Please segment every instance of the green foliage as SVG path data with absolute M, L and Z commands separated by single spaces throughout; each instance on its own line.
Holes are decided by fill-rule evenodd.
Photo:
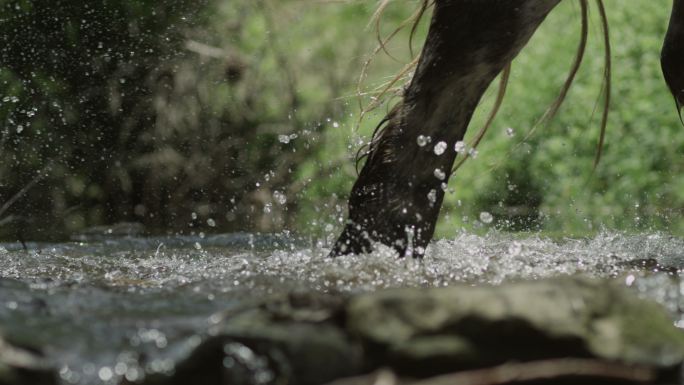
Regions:
M 376 43 L 376 33 L 368 23 L 377 5 L 373 2 L 316 2 L 261 0 L 152 1 L 109 0 L 95 7 L 86 2 L 60 0 L 36 6 L 30 1 L 8 0 L 0 2 L 0 203 L 7 201 L 34 180 L 37 184 L 0 217 L 0 236 L 12 239 L 17 231 L 33 238 L 60 238 L 88 226 L 125 221 L 140 221 L 153 231 L 273 231 L 287 229 L 309 234 L 329 233 L 344 220 L 347 195 L 355 178 L 354 155 L 395 100 L 391 98 L 359 123 L 359 104 L 364 105 L 411 59 L 406 28 L 387 44 L 387 52 L 375 55 L 361 89 L 368 94 L 358 101 L 355 84 Z M 557 118 L 523 142 L 526 134 L 558 92 L 571 62 L 579 35 L 579 11 L 576 2 L 561 2 L 515 62 L 506 100 L 476 159 L 468 161 L 451 180 L 437 235 L 448 236 L 462 228 L 480 230 L 479 215 L 485 210 L 495 217 L 491 225 L 509 230 L 535 229 L 579 235 L 603 227 L 684 231 L 684 162 L 684 133 L 660 73 L 658 55 L 670 8 L 661 2 L 641 1 L 608 3 L 613 47 L 613 103 L 602 163 L 591 173 L 600 116 L 595 110 L 601 87 L 603 50 L 597 16 L 592 19 L 589 49 L 579 76 Z M 416 9 L 417 2 L 393 2 L 381 20 L 380 36 L 387 36 Z M 486 94 L 469 130 L 471 135 L 481 126 L 495 96 L 494 88 Z M 427 14 L 413 39 L 417 50 L 426 33 L 429 18 Z
M 540 213 L 544 230 L 569 234 L 583 234 L 602 228 L 664 230 L 680 233 L 684 230 L 684 219 L 681 215 L 684 200 L 682 158 L 684 147 L 684 131 L 678 120 L 674 104 L 660 73 L 659 54 L 669 15 L 669 4 L 637 1 L 628 3 L 611 2 L 608 6 L 613 54 L 612 106 L 602 161 L 592 174 L 592 163 L 596 150 L 600 114 L 597 106 L 602 83 L 603 49 L 597 15 L 591 20 L 589 48 L 578 77 L 557 117 L 547 127 L 538 127 L 534 135 L 522 144 L 525 134 L 541 115 L 559 90 L 574 53 L 579 36 L 579 11 L 575 2 L 564 2 L 550 15 L 530 43 L 513 63 L 513 73 L 506 100 L 491 132 L 481 146 L 479 157 L 465 166 L 451 182 L 455 190 L 444 209 L 449 218 L 441 222 L 440 235 L 446 235 L 465 225 L 469 226 L 482 210 L 495 214 L 508 206 L 508 196 L 502 198 L 501 193 L 513 179 L 515 186 L 521 179 L 532 185 L 533 201 L 541 194 Z M 485 100 L 470 130 L 477 129 L 488 109 Z M 504 133 L 509 126 L 516 133 L 512 138 Z M 466 225 L 462 219 L 463 214 L 471 219 Z M 523 198 L 531 189 L 522 189 Z M 464 205 L 459 206 L 455 203 L 459 198 Z
M 7 1 L 2 3 L 2 21 L 0 25 L 0 72 L 3 86 L 0 121 L 4 122 L 0 144 L 0 197 L 7 199 L 40 175 L 44 178 L 13 207 L 15 217 L 19 219 L 12 228 L 25 227 L 30 236 L 31 230 L 48 230 L 60 234 L 71 226 L 117 220 L 126 212 L 134 199 L 131 172 L 127 167 L 136 153 L 140 138 L 154 120 L 150 81 L 164 70 L 159 63 L 176 60 L 183 30 L 191 27 L 190 19 L 197 19 L 196 2 L 182 1 L 151 2 L 107 1 L 95 7 L 92 3 L 66 0 L 49 2 L 36 6 L 33 2 Z

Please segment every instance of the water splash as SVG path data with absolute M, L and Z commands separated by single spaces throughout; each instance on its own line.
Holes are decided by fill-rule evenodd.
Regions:
M 432 139 L 428 136 L 420 135 L 417 138 L 417 142 L 418 146 L 423 147 L 428 144 L 431 140 Z
M 479 214 L 479 218 L 481 222 L 486 224 L 490 224 L 493 220 L 494 219 L 492 214 L 488 212 L 484 211 Z
M 443 154 L 446 150 L 447 146 L 447 143 L 443 141 L 439 141 L 434 147 L 433 150 L 435 154 L 439 156 Z
M 463 233 L 429 244 L 424 260 L 397 257 L 392 249 L 380 246 L 370 255 L 329 258 L 325 241 L 295 239 L 291 237 L 242 234 L 194 237 L 105 239 L 98 242 L 49 245 L 30 244 L 28 253 L 13 243 L 0 245 L 0 326 L 17 340 L 52 346 L 47 353 L 61 369 L 60 374 L 65 383 L 92 384 L 139 378 L 145 373 L 170 370 L 178 355 L 196 346 L 188 342 L 204 330 L 211 314 L 275 293 L 291 291 L 314 291 L 332 293 L 359 293 L 397 287 L 439 287 L 460 283 L 497 285 L 506 281 L 578 274 L 615 279 L 644 296 L 662 302 L 682 326 L 681 316 L 684 305 L 684 283 L 680 282 L 679 273 L 684 266 L 684 240 L 662 234 L 627 234 L 603 232 L 592 238 L 553 240 L 543 236 L 491 232 L 485 235 Z M 139 355 L 149 359 L 139 365 Z

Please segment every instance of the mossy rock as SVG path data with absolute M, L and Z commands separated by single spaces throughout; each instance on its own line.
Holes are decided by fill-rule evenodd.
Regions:
M 684 332 L 674 327 L 671 319 L 659 305 L 639 298 L 627 289 L 615 283 L 584 278 L 558 278 L 538 281 L 512 283 L 500 286 L 457 286 L 429 289 L 395 289 L 354 297 L 347 308 L 347 328 L 352 335 L 362 340 L 378 365 L 388 364 L 401 372 L 413 375 L 429 375 L 451 371 L 498 364 L 509 361 L 522 361 L 562 357 L 595 358 L 608 361 L 662 368 L 670 368 L 684 361 Z
M 173 376 L 152 376 L 145 383 L 171 385 L 193 383 L 212 385 L 292 384 L 312 385 L 369 372 L 385 366 L 403 377 L 426 377 L 476 368 L 486 368 L 513 362 L 540 361 L 557 358 L 575 358 L 615 364 L 625 368 L 641 368 L 657 374 L 659 383 L 674 380 L 678 375 L 675 368 L 684 361 L 684 332 L 674 327 L 672 320 L 658 304 L 640 299 L 626 287 L 608 281 L 567 277 L 537 281 L 512 283 L 499 286 L 457 286 L 428 289 L 416 288 L 387 290 L 349 297 L 311 293 L 278 295 L 214 316 L 206 339 L 184 360 L 178 364 Z
M 0 385 L 50 385 L 57 384 L 55 373 L 39 352 L 33 349 L 16 346 L 7 341 L 0 334 Z
M 345 296 L 331 296 L 319 294 L 290 294 L 269 297 L 256 303 L 215 315 L 211 320 L 213 324 L 208 331 L 210 336 L 195 348 L 187 359 L 178 364 L 172 376 L 156 375 L 147 379 L 145 385 L 183 385 L 187 384 L 228 385 L 287 384 L 310 385 L 321 384 L 338 378 L 357 375 L 363 372 L 363 359 L 361 346 L 349 338 L 341 324 L 342 319 L 340 315 L 346 301 Z

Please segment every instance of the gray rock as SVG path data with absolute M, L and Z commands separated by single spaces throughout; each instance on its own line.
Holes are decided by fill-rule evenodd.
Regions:
M 456 286 L 436 289 L 398 289 L 362 295 L 352 299 L 347 309 L 348 329 L 351 334 L 364 342 L 378 364 L 388 364 L 403 373 L 425 376 L 461 369 L 493 365 L 516 360 L 524 361 L 560 357 L 592 357 L 608 361 L 651 366 L 661 368 L 670 368 L 684 361 L 684 333 L 673 326 L 673 322 L 659 305 L 640 299 L 625 288 L 609 282 L 578 278 L 558 278 L 549 280 L 513 283 L 495 287 Z
M 54 373 L 52 369 L 38 352 L 33 350 L 12 345 L 0 336 L 0 385 L 51 385 L 57 383 Z
M 179 364 L 171 377 L 156 376 L 148 380 L 147 384 L 179 385 L 183 384 L 232 385 L 288 384 L 309 385 L 320 384 L 339 378 L 360 374 L 362 370 L 362 353 L 360 345 L 349 339 L 339 321 L 344 302 L 343 298 L 316 294 L 292 295 L 267 299 L 253 308 L 245 308 L 212 317 L 214 324 L 209 331 L 210 337 L 200 344 L 185 361 Z
M 684 333 L 673 326 L 673 322 L 659 305 L 640 299 L 626 288 L 610 282 L 579 278 L 558 278 L 540 281 L 512 283 L 500 286 L 394 289 L 350 297 L 316 294 L 283 295 L 212 317 L 209 337 L 178 365 L 173 376 L 149 378 L 147 384 L 178 384 L 199 383 L 210 385 L 300 384 L 314 385 L 385 368 L 402 378 L 422 378 L 456 372 L 466 379 L 481 376 L 478 371 L 468 373 L 463 371 L 487 367 L 499 376 L 518 373 L 532 375 L 534 371 L 555 378 L 581 377 L 594 383 L 599 379 L 644 382 L 644 378 L 656 378 L 660 381 L 676 381 L 679 375 L 677 368 L 684 360 Z M 376 383 L 373 376 L 362 376 L 350 380 L 350 384 Z M 453 383 L 449 376 L 434 383 Z

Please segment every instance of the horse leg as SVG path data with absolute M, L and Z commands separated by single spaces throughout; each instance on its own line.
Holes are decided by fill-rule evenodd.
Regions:
M 380 242 L 394 248 L 402 256 L 411 255 L 419 258 L 432 237 L 455 155 L 454 144 L 463 138 L 472 114 L 484 92 L 495 77 L 520 51 L 549 12 L 558 4 L 560 0 L 436 0 L 429 32 L 415 74 L 404 94 L 403 101 L 387 116 L 387 124 L 374 140 L 366 161 L 351 192 L 349 200 L 349 219 L 331 252 L 332 256 L 370 251 L 372 242 Z M 429 144 L 421 146 L 417 140 L 420 135 L 432 138 Z
M 661 53 L 661 64 L 664 77 L 669 88 L 675 99 L 678 111 L 681 118 L 681 110 L 684 106 L 684 0 L 674 0 L 668 29 L 666 35 Z

